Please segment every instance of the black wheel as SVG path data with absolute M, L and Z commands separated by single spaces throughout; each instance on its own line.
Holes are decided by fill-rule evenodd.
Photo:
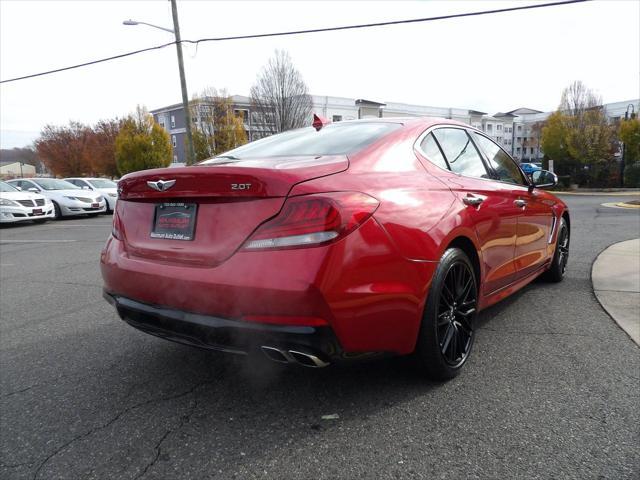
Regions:
M 569 242 L 570 238 L 568 226 L 565 219 L 561 218 L 557 236 L 556 247 L 551 266 L 543 275 L 543 279 L 553 282 L 559 282 L 563 280 L 565 273 L 569 255 Z
M 56 202 L 53 202 L 54 210 L 54 218 L 55 220 L 59 220 L 63 217 L 62 216 L 61 210 L 59 206 Z
M 433 278 L 424 312 L 416 350 L 417 361 L 428 377 L 437 380 L 447 380 L 456 376 L 470 355 L 474 339 L 474 322 L 477 312 L 477 300 L 478 292 L 474 269 L 465 253 L 457 248 L 450 248 L 444 254 L 437 268 Z

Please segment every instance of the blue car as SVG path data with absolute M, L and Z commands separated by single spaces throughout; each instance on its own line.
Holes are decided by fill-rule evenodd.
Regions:
M 542 166 L 541 163 L 523 163 L 520 165 L 523 172 L 527 175 L 532 175 L 534 171 L 542 170 Z

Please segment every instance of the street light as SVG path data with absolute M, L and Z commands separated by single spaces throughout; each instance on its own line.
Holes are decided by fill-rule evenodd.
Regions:
M 136 25 L 145 25 L 165 31 L 174 34 L 174 30 L 167 28 L 162 27 L 152 24 L 145 22 L 132 20 L 132 19 L 122 21 L 123 25 L 131 26 Z
M 144 22 L 136 21 L 131 19 L 123 21 L 123 24 L 128 26 L 143 25 L 169 32 L 175 35 L 175 40 L 177 51 L 178 62 L 184 113 L 185 119 L 185 127 L 187 139 L 187 156 L 186 161 L 187 165 L 193 164 L 195 159 L 191 127 L 191 118 L 186 83 L 186 79 L 184 71 L 182 50 L 177 8 L 176 0 L 171 0 L 172 13 L 174 29 L 173 30 Z

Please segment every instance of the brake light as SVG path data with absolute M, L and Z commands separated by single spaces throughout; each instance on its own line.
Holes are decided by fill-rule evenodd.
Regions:
M 112 236 L 118 240 L 122 240 L 122 232 L 121 223 L 119 217 L 117 213 L 117 208 L 115 208 L 113 213 L 112 226 Z
M 243 246 L 243 250 L 256 250 L 290 248 L 319 245 L 338 240 L 353 231 L 373 214 L 379 204 L 376 199 L 365 194 L 357 192 L 330 192 L 332 193 L 312 194 L 288 198 L 279 214 L 261 225 Z

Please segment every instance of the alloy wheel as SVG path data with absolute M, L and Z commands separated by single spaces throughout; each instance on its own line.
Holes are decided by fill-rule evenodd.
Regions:
M 558 264 L 560 268 L 561 274 L 564 275 L 566 267 L 568 261 L 569 249 L 569 236 L 567 227 L 562 227 L 559 233 L 557 246 L 558 250 Z
M 467 264 L 462 262 L 457 262 L 450 267 L 445 278 L 440 294 L 436 325 L 438 342 L 442 356 L 448 365 L 455 367 L 462 365 L 470 353 L 473 337 L 473 329 L 472 320 L 476 310 L 477 294 L 474 276 Z

